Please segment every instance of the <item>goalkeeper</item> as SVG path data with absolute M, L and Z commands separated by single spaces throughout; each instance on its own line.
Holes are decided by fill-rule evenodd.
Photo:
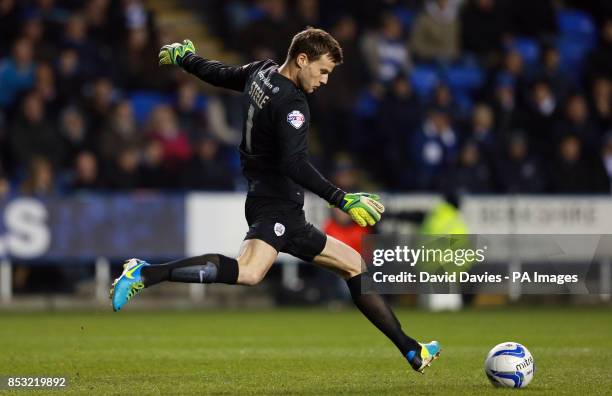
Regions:
M 336 40 L 324 30 L 308 28 L 293 37 L 285 62 L 280 66 L 270 60 L 258 61 L 239 67 L 234 67 L 200 57 L 189 40 L 164 46 L 159 52 L 159 64 L 177 66 L 210 84 L 244 93 L 247 99 L 240 151 L 242 172 L 248 181 L 248 191 L 245 207 L 245 213 L 249 228 L 236 259 L 217 254 L 207 254 L 153 266 L 139 259 L 128 260 L 121 275 L 114 283 L 111 291 L 113 308 L 117 311 L 142 289 L 164 281 L 195 283 L 217 283 L 255 285 L 263 279 L 281 251 L 333 271 L 345 279 L 355 304 L 366 317 L 395 344 L 414 369 L 420 372 L 440 353 L 438 343 L 420 344 L 405 334 L 391 309 L 383 298 L 371 290 L 372 280 L 362 264 L 361 256 L 351 247 L 323 233 L 304 219 L 304 187 L 346 212 L 362 227 L 375 225 L 385 210 L 377 195 L 364 193 L 347 193 L 332 184 L 318 172 L 308 160 L 306 137 L 310 121 L 310 114 L 306 96 L 327 83 L 330 74 L 342 61 L 342 50 Z M 221 223 L 209 227 L 223 227 Z

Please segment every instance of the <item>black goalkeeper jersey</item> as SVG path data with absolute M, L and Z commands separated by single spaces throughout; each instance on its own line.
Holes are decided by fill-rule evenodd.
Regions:
M 278 73 L 278 65 L 270 60 L 254 62 L 240 67 L 234 67 L 189 54 L 181 62 L 182 67 L 202 80 L 213 85 L 243 92 L 247 98 L 246 118 L 243 126 L 240 153 L 242 170 L 249 184 L 248 196 L 257 197 L 268 197 L 291 201 L 303 205 L 305 188 L 313 192 L 335 206 L 339 206 L 345 193 L 321 175 L 308 160 L 307 135 L 310 119 L 309 107 L 304 93 L 292 81 Z

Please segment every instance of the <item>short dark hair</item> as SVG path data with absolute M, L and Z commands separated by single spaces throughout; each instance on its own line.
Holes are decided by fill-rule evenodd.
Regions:
M 295 59 L 301 53 L 305 53 L 311 61 L 317 60 L 323 55 L 328 54 L 335 64 L 341 64 L 343 61 L 343 54 L 341 46 L 333 36 L 324 30 L 311 27 L 307 27 L 306 29 L 296 34 L 292 39 L 291 44 L 288 50 L 288 59 Z

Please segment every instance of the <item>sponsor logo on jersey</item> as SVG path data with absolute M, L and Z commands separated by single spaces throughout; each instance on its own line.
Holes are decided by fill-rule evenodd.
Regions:
M 274 231 L 277 236 L 282 236 L 285 232 L 285 227 L 283 224 L 279 223 L 275 223 L 274 227 Z
M 299 129 L 304 123 L 305 121 L 305 117 L 300 111 L 296 110 L 290 112 L 287 116 L 287 120 L 295 129 Z

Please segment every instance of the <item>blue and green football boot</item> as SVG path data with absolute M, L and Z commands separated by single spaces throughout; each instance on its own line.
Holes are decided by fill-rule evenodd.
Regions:
M 409 351 L 406 357 L 408 361 L 414 370 L 422 374 L 423 374 L 425 368 L 430 366 L 433 361 L 439 357 L 441 349 L 440 344 L 436 341 L 432 341 L 426 344 L 422 343 L 419 343 L 421 347 L 420 351 Z
M 123 264 L 124 269 L 120 277 L 114 281 L 110 290 L 110 297 L 112 301 L 113 311 L 119 311 L 122 307 L 145 287 L 141 275 L 141 269 L 150 264 L 143 260 L 133 258 L 126 261 L 124 265 Z

